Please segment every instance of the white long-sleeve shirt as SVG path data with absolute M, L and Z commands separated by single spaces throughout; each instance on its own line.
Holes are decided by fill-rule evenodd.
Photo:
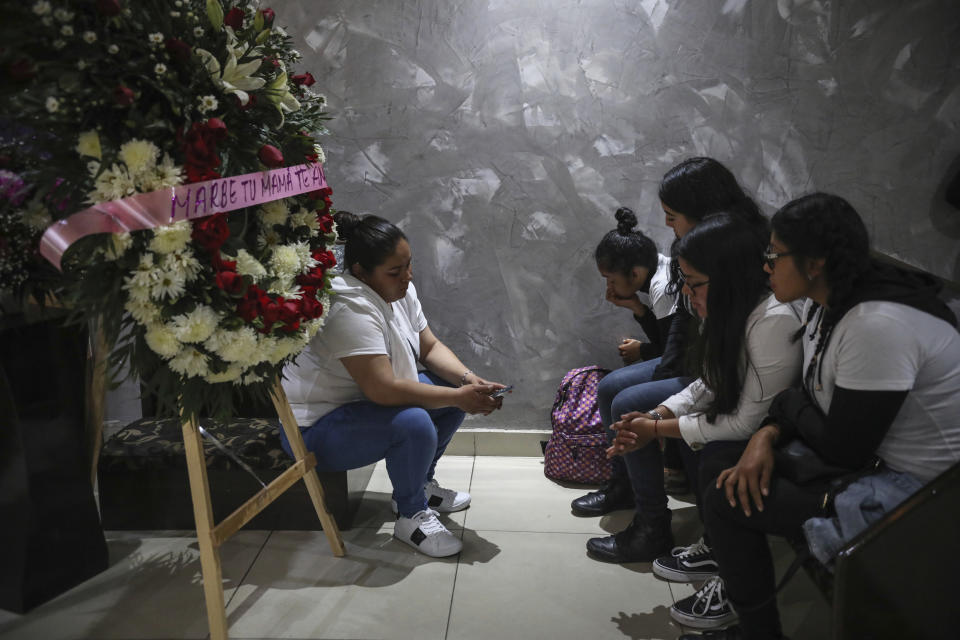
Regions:
M 747 357 L 747 365 L 738 405 L 733 412 L 718 415 L 713 424 L 708 422 L 704 412 L 714 394 L 699 377 L 685 388 L 662 403 L 679 418 L 679 429 L 684 440 L 694 449 L 698 449 L 708 442 L 716 440 L 747 440 L 758 428 L 761 420 L 765 417 L 774 396 L 784 389 L 799 383 L 803 355 L 800 341 L 795 342 L 791 339 L 802 323 L 794 307 L 780 302 L 771 294 L 760 302 L 747 318 L 744 345 Z

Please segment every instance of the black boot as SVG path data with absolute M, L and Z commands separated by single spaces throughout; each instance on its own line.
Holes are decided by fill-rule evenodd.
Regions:
M 634 506 L 634 498 L 629 478 L 625 476 L 614 477 L 597 491 L 589 493 L 576 499 L 571 502 L 571 509 L 574 515 L 584 517 L 601 516 L 618 509 L 630 508 Z
M 648 524 L 636 516 L 625 530 L 611 536 L 592 538 L 586 543 L 588 555 L 598 560 L 615 563 L 636 562 L 651 562 L 662 555 L 669 555 L 674 545 L 669 516 L 660 522 Z

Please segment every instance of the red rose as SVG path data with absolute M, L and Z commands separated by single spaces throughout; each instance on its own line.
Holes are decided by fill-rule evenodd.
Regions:
M 237 314 L 247 322 L 252 322 L 258 316 L 259 310 L 259 297 L 262 291 L 255 285 L 248 285 L 247 291 L 243 299 L 237 304 Z
M 98 11 L 104 15 L 110 17 L 118 15 L 122 9 L 119 0 L 97 0 L 96 5 Z
M 270 8 L 264 8 L 261 12 L 266 26 L 271 26 L 275 18 L 275 12 Z
M 281 309 L 280 303 L 269 298 L 268 296 L 262 295 L 259 300 L 259 305 L 260 316 L 263 322 L 263 328 L 261 331 L 265 333 L 270 331 L 274 323 L 278 321 L 280 317 Z
M 236 271 L 236 261 L 231 261 L 223 260 L 219 251 L 212 254 L 211 263 L 215 270 L 220 271 Z
M 236 94 L 231 94 L 231 97 L 235 102 L 237 106 L 241 111 L 245 111 L 250 109 L 257 105 L 257 96 L 254 94 L 248 94 L 248 101 L 244 104 Z
M 295 280 L 297 284 L 301 286 L 303 291 L 312 290 L 314 291 L 323 286 L 325 269 L 322 267 L 316 267 L 307 274 L 298 275 Z
M 211 139 L 217 142 L 220 142 L 226 139 L 227 135 L 227 128 L 225 124 L 220 118 L 212 117 L 207 121 L 205 129 Z
M 224 17 L 224 24 L 236 30 L 242 29 L 244 14 L 243 10 L 238 7 L 233 7 Z
M 312 86 L 315 82 L 315 80 L 311 73 L 307 72 L 305 73 L 291 76 L 291 80 L 295 83 L 303 86 L 308 87 Z
M 225 123 L 218 118 L 210 118 L 206 123 L 194 122 L 186 134 L 178 133 L 178 140 L 182 147 L 185 155 L 185 168 L 189 182 L 193 183 L 220 177 L 215 168 L 220 166 L 221 162 L 216 150 L 216 143 L 224 140 L 227 135 L 227 129 Z
M 239 295 L 243 290 L 244 284 L 243 277 L 234 271 L 225 270 L 217 273 L 216 278 L 216 283 L 219 288 L 232 295 Z
M 192 49 L 188 43 L 176 38 L 168 38 L 165 42 L 165 47 L 168 53 L 174 58 L 182 62 L 190 61 L 189 60 L 192 54 Z
M 9 64 L 7 68 L 8 73 L 11 79 L 17 82 L 27 81 L 36 74 L 37 69 L 28 58 L 19 58 Z
M 334 223 L 332 216 L 328 213 L 323 213 L 317 217 L 319 228 L 322 233 L 327 234 L 331 233 L 333 229 Z
M 315 252 L 314 257 L 325 269 L 329 269 L 337 264 L 334 254 L 330 251 L 325 251 L 321 252 Z
M 284 160 L 281 151 L 272 145 L 265 144 L 260 149 L 258 153 L 259 160 L 267 167 L 282 167 Z
M 222 212 L 193 221 L 193 225 L 192 236 L 193 240 L 212 253 L 217 252 L 224 243 L 230 234 L 229 228 L 226 221 L 226 213 Z
M 274 57 L 270 56 L 268 56 L 263 58 L 264 62 L 268 63 L 269 64 L 274 68 L 278 68 L 280 65 L 279 61 Z
M 135 94 L 131 89 L 123 85 L 118 85 L 113 91 L 113 99 L 115 103 L 121 106 L 129 106 L 133 104 L 135 100 Z
M 301 300 L 301 314 L 308 319 L 314 319 L 320 317 L 323 312 L 323 305 L 312 295 L 309 296 L 305 294 Z

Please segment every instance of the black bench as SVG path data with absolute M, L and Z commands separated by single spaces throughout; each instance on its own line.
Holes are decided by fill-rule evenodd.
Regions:
M 832 573 L 813 557 L 805 559 L 804 569 L 832 605 L 834 638 L 840 640 L 893 638 L 917 640 L 960 637 L 960 606 L 956 602 L 956 582 L 960 572 L 960 555 L 956 552 L 960 538 L 960 462 L 930 482 L 914 495 L 845 545 L 835 560 Z M 806 552 L 803 540 L 793 543 L 798 552 Z
M 166 418 L 144 418 L 128 425 L 108 439 L 102 448 L 98 468 L 99 499 L 103 527 L 108 530 L 162 530 L 195 528 L 181 427 L 178 420 Z M 203 418 L 199 424 L 254 470 L 263 483 L 268 484 L 293 463 L 280 446 L 278 419 L 238 418 L 224 426 Z M 261 487 L 257 480 L 207 440 L 203 439 L 215 522 L 219 522 L 256 493 Z M 246 529 L 319 530 L 321 526 L 303 482 L 297 482 L 246 525 Z M 317 472 L 325 491 L 327 506 L 341 530 L 349 529 L 375 465 L 344 472 Z

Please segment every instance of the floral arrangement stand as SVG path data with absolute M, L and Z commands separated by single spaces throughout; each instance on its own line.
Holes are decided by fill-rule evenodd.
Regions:
M 316 460 L 312 453 L 307 451 L 279 378 L 271 390 L 271 397 L 297 462 L 219 524 L 214 523 L 210 492 L 198 423 L 195 417 L 186 418 L 182 424 L 183 435 L 194 508 L 210 633 L 212 640 L 228 638 L 219 548 L 225 541 L 299 479 L 303 478 L 334 555 L 342 558 L 345 554 L 345 548 L 337 525 L 325 504 L 324 492 L 315 470 Z

